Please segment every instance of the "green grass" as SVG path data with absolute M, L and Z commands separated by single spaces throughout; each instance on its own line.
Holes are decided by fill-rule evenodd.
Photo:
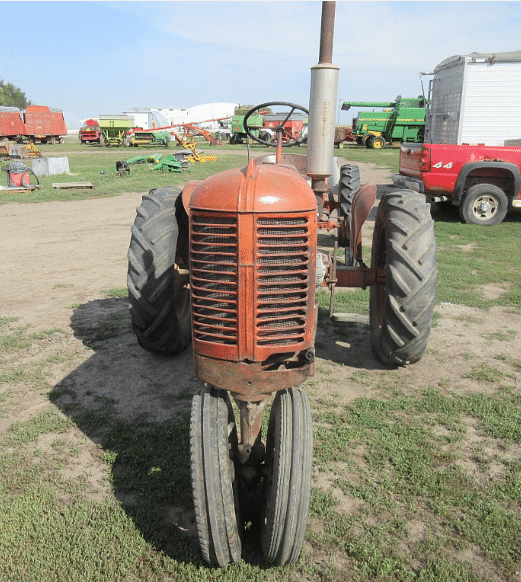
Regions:
M 0 191 L 0 204 L 14 202 L 27 203 L 56 200 L 63 201 L 116 196 L 124 192 L 146 192 L 150 189 L 169 185 L 182 187 L 188 180 L 202 180 L 215 173 L 234 167 L 243 167 L 246 162 L 246 146 L 223 145 L 218 148 L 228 153 L 219 155 L 216 162 L 197 163 L 179 173 L 165 172 L 152 169 L 152 164 L 133 164 L 129 175 L 120 178 L 116 172 L 116 162 L 129 160 L 137 156 L 161 154 L 163 157 L 177 151 L 188 151 L 171 143 L 169 148 L 153 148 L 145 147 L 131 148 L 117 147 L 103 148 L 97 144 L 89 145 L 80 145 L 76 138 L 69 136 L 65 143 L 52 146 L 47 144 L 37 145 L 43 156 L 68 156 L 70 175 L 39 176 L 41 188 L 28 193 L 12 193 Z M 62 182 L 92 182 L 94 189 L 53 189 L 52 184 Z M 197 146 L 197 151 L 206 155 L 212 155 L 212 147 L 200 141 Z M 273 148 L 255 147 L 251 149 L 273 154 Z M 296 153 L 305 153 L 307 148 L 287 148 Z M 3 164 L 0 158 L 1 170 L 8 166 L 8 159 Z M 29 168 L 32 162 L 28 159 L 25 163 Z
M 514 359 L 498 358 L 503 368 L 479 361 L 462 377 L 473 383 L 474 391 L 467 395 L 427 385 L 409 394 L 402 391 L 396 374 L 386 377 L 365 369 L 353 374 L 351 380 L 373 387 L 382 394 L 340 406 L 332 399 L 314 400 L 314 472 L 326 477 L 331 486 L 314 484 L 306 550 L 299 564 L 285 568 L 269 568 L 263 561 L 256 541 L 246 538 L 243 562 L 221 571 L 205 567 L 194 535 L 185 531 L 184 522 L 168 516 L 192 516 L 189 464 L 189 414 L 186 393 L 176 416 L 164 422 L 150 422 L 145 415 L 126 422 L 118 417 L 116 402 L 110 397 L 96 398 L 96 406 L 84 409 L 78 404 L 79 388 L 66 383 L 50 392 L 52 406 L 23 420 L 14 420 L 0 436 L 0 551 L 3 557 L 0 581 L 44 580 L 161 580 L 345 580 L 346 572 L 354 582 L 398 580 L 488 580 L 485 572 L 493 570 L 501 580 L 515 579 L 521 563 L 521 514 L 521 461 L 515 453 L 521 443 L 521 394 L 516 384 L 519 367 Z M 79 456 L 89 454 L 110 485 L 111 495 L 96 501 L 87 474 L 71 479 L 62 474 Z M 0 396 L 0 403 L 16 417 L 15 384 Z M 40 344 L 56 330 L 33 334 L 25 327 L 21 333 L 31 345 Z M 70 437 L 80 431 L 97 441 L 70 446 Z M 73 400 L 65 415 L 56 408 L 65 397 Z M 477 437 L 469 457 L 467 445 L 470 426 Z M 23 341 L 16 344 L 20 356 L 28 349 Z M 35 395 L 45 389 L 43 381 L 33 387 Z M 469 551 L 479 557 L 479 563 L 468 562 Z M 345 511 L 342 500 L 350 500 L 350 510 Z M 128 331 L 120 327 L 119 337 L 126 337 Z M 479 387 L 487 385 L 487 393 L 479 393 Z M 494 465 L 494 479 L 488 475 Z
M 357 162 L 372 163 L 378 166 L 389 168 L 391 173 L 396 173 L 399 169 L 399 158 L 400 146 L 387 147 L 381 150 L 368 149 L 364 147 L 353 144 L 348 144 L 342 149 L 334 149 L 334 155 L 340 158 L 344 158 L 350 162 Z

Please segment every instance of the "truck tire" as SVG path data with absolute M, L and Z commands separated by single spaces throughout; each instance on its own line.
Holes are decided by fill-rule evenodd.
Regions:
M 339 245 L 345 248 L 345 262 L 346 266 L 356 266 L 356 261 L 353 254 L 353 249 L 350 248 L 350 236 L 351 214 L 352 201 L 356 192 L 361 187 L 361 180 L 358 166 L 349 164 L 344 164 L 340 170 L 340 178 L 338 190 L 339 202 L 340 202 L 339 215 L 341 219 L 341 226 L 338 231 Z
M 127 278 L 132 326 L 138 342 L 144 349 L 159 355 L 168 355 L 182 352 L 191 341 L 190 295 L 188 284 L 188 276 L 179 269 L 188 265 L 188 218 L 181 203 L 180 188 L 164 187 L 151 190 L 148 195 L 144 195 L 133 226 L 128 257 L 128 274 Z
M 461 220 L 466 223 L 471 224 L 490 226 L 499 224 L 503 221 L 507 213 L 508 207 L 508 199 L 503 190 L 496 186 L 489 184 L 475 184 L 465 193 L 460 202 L 459 207 L 459 212 Z
M 371 149 L 373 148 L 373 141 L 375 136 L 371 135 L 373 134 L 368 134 L 367 138 L 365 139 L 364 144 L 366 148 Z
M 372 349 L 381 362 L 388 364 L 403 365 L 420 361 L 426 348 L 431 328 L 435 298 L 436 266 L 436 245 L 433 220 L 430 214 L 430 207 L 424 196 L 411 190 L 401 190 L 385 194 L 379 205 L 373 237 L 371 267 L 385 270 L 386 280 L 385 285 L 375 285 L 370 288 L 370 332 Z

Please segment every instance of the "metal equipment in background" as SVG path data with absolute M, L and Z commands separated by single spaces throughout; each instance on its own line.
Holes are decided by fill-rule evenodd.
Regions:
M 352 107 L 378 108 L 382 111 L 361 112 L 353 120 L 353 133 L 358 144 L 369 148 L 380 149 L 388 144 L 392 145 L 392 141 L 422 143 L 424 139 L 425 129 L 426 101 L 422 96 L 415 98 L 402 98 L 399 94 L 394 102 L 359 102 L 351 101 L 343 103 L 342 110 L 348 110 Z
M 7 177 L 7 184 L 8 188 L 21 188 L 30 190 L 39 187 L 40 184 L 38 176 L 34 173 L 32 169 L 27 167 L 20 161 L 14 161 L 8 165 L 6 169 Z M 31 173 L 36 180 L 36 184 L 31 184 Z
M 133 126 L 133 118 L 127 115 L 99 115 L 99 125 L 101 132 L 99 139 L 100 145 L 106 147 L 123 145 L 127 133 Z

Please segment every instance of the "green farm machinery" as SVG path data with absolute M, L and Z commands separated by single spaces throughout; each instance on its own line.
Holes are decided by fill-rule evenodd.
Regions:
M 100 145 L 108 147 L 111 146 L 118 146 L 123 145 L 127 136 L 127 132 L 133 127 L 134 123 L 133 118 L 126 115 L 99 115 L 99 124 L 101 132 L 100 139 Z
M 157 147 L 158 146 L 168 148 L 170 141 L 170 134 L 166 131 L 148 131 L 140 130 L 140 128 L 135 128 L 128 132 L 123 141 L 123 145 L 126 147 L 151 146 Z
M 394 102 L 344 102 L 341 109 L 347 111 L 352 107 L 375 108 L 382 109 L 379 111 L 359 112 L 356 118 L 354 118 L 352 130 L 358 144 L 371 148 L 379 149 L 394 141 L 422 143 L 424 139 L 425 125 L 425 99 L 421 96 L 414 98 L 402 98 L 399 94 Z
M 244 128 L 243 122 L 246 115 L 252 108 L 254 106 L 247 105 L 243 105 L 236 108 L 232 120 L 231 128 L 232 134 L 230 137 L 230 144 L 243 143 L 243 141 L 252 141 L 247 135 Z M 252 133 L 255 137 L 259 137 L 265 122 L 265 115 L 271 112 L 267 110 L 265 111 L 258 111 L 256 115 L 252 116 L 248 119 L 248 125 L 251 129 Z

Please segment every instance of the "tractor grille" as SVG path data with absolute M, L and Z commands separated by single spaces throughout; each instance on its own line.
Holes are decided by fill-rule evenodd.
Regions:
M 231 345 L 236 345 L 238 340 L 237 326 L 238 318 L 237 307 L 238 273 L 237 216 L 211 216 L 195 213 L 192 215 L 191 236 L 191 277 L 194 338 L 207 342 Z
M 308 307 L 309 263 L 309 254 L 310 238 L 308 217 L 258 217 L 257 222 L 257 253 L 256 264 L 257 268 L 256 285 L 257 306 L 255 318 L 256 341 L 259 346 L 282 346 L 304 342 Z

